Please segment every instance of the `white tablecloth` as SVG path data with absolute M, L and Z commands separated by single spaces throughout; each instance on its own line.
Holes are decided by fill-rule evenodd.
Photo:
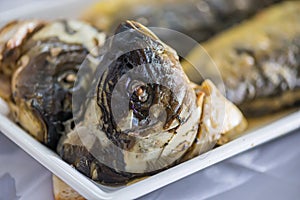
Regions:
M 300 129 L 288 135 L 258 147 L 215 165 L 149 194 L 141 198 L 143 200 L 150 200 L 157 199 L 161 200 L 170 199 L 193 199 L 197 200 L 206 199 L 215 199 L 230 200 L 234 199 L 253 200 L 251 199 L 261 200 L 269 199 L 276 200 L 295 200 L 300 198 Z M 17 199 L 24 200 L 53 200 L 51 175 L 50 172 L 33 159 L 2 134 L 0 134 L 0 200 L 13 200 Z

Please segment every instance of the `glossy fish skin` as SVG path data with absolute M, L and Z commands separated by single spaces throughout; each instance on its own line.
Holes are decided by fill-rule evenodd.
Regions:
M 124 31 L 129 31 L 133 29 L 138 31 L 128 38 L 117 37 L 116 46 L 126 42 L 126 46 L 134 45 L 139 49 L 127 52 L 116 60 L 107 70 L 107 75 L 102 77 L 98 85 L 97 103 L 101 110 L 104 124 L 114 120 L 107 117 L 114 117 L 111 115 L 112 111 L 110 105 L 104 107 L 105 103 L 111 101 L 112 88 L 117 92 L 118 97 L 115 103 L 117 105 L 121 105 L 124 98 L 130 98 L 129 106 L 132 107 L 134 118 L 140 121 L 149 120 L 151 105 L 160 104 L 166 109 L 167 114 L 164 129 L 168 130 L 173 128 L 176 132 L 176 128 L 184 123 L 190 116 L 195 106 L 195 95 L 193 90 L 188 86 L 189 81 L 182 70 L 175 51 L 163 43 L 152 33 L 145 27 L 133 21 L 127 21 L 118 28 L 116 34 L 122 33 Z M 125 77 L 131 82 L 125 84 L 125 88 L 128 93 L 124 93 L 122 89 L 116 86 L 119 80 Z M 104 131 L 110 134 L 108 137 L 112 136 L 115 130 L 118 132 L 116 124 L 108 124 Z M 139 99 L 137 91 L 139 89 L 145 90 L 148 98 L 144 101 Z M 124 117 L 128 116 L 127 112 L 123 113 L 121 112 L 114 114 Z M 135 70 L 136 67 L 139 74 L 131 74 L 131 70 Z M 183 107 L 187 107 L 186 116 L 180 116 L 185 111 Z M 176 74 L 178 78 L 177 82 L 172 79 Z M 112 140 L 117 140 L 118 136 L 113 136 Z M 117 145 L 123 146 L 116 141 Z M 149 123 L 142 126 L 149 126 Z M 136 79 L 141 80 L 136 83 Z M 132 40 L 134 44 L 130 44 Z M 181 74 L 176 73 L 179 71 Z
M 257 116 L 277 111 L 287 106 L 290 106 L 299 101 L 300 73 L 300 1 L 293 1 L 279 4 L 267 9 L 249 20 L 215 37 L 203 44 L 203 46 L 217 66 L 223 78 L 226 89 L 226 95 L 228 99 L 240 107 L 241 110 L 248 116 Z M 198 52 L 200 51 L 196 49 L 187 57 L 194 63 L 200 66 L 210 67 L 210 61 L 206 59 L 202 59 Z M 183 63 L 183 67 L 188 74 L 193 74 L 191 66 L 187 63 Z M 193 81 L 201 81 L 196 77 L 192 77 Z
M 40 20 L 29 20 L 27 21 L 13 21 L 7 24 L 0 29 L 0 97 L 6 100 L 10 98 L 11 93 L 11 89 L 10 85 L 12 75 L 17 67 L 17 62 L 20 58 L 22 54 L 25 50 L 23 47 L 25 42 L 29 40 L 34 33 L 44 26 L 44 22 Z
M 61 139 L 61 145 L 59 145 L 58 152 L 63 159 L 87 176 L 101 184 L 117 186 L 126 184 L 135 179 L 157 173 L 174 165 L 203 153 L 213 147 L 221 137 L 229 132 L 239 132 L 245 129 L 246 123 L 242 114 L 233 104 L 226 100 L 210 81 L 205 81 L 202 86 L 196 86 L 188 80 L 181 67 L 176 52 L 158 39 L 153 33 L 139 23 L 127 20 L 118 27 L 117 34 L 108 44 L 102 47 L 106 53 L 97 69 L 101 70 L 105 65 L 107 55 L 109 65 L 99 77 L 95 72 L 96 87 L 95 92 L 87 101 L 85 116 L 77 125 L 76 130 L 69 133 L 66 137 Z M 159 127 L 151 117 L 154 112 L 160 116 L 162 110 L 166 110 L 165 120 Z M 118 55 L 115 49 L 125 49 L 133 46 L 138 48 Z M 140 89 L 147 93 L 147 99 L 139 99 Z M 118 38 L 124 31 L 128 31 L 132 33 Z M 122 117 L 121 123 L 117 123 L 116 116 Z M 113 103 L 113 94 L 117 94 L 117 100 Z M 138 74 L 131 75 L 132 70 L 137 70 Z M 115 105 L 119 112 L 113 115 Z M 121 111 L 129 105 L 129 111 Z M 150 82 L 154 80 L 162 82 Z M 152 75 L 156 79 L 151 79 Z
M 118 186 L 127 184 L 129 181 L 139 177 L 145 176 L 147 174 L 137 174 L 122 172 L 113 169 L 109 167 L 98 161 L 84 145 L 81 141 L 76 132 L 72 132 L 68 134 L 66 139 L 63 139 L 63 143 L 61 147 L 58 152 L 62 159 L 73 166 L 79 171 L 86 176 L 99 183 L 112 186 Z
M 71 164 L 79 171 L 86 176 L 89 177 L 95 181 L 105 184 L 113 186 L 122 185 L 128 183 L 128 181 L 134 178 L 141 176 L 142 175 L 128 173 L 124 172 L 121 173 L 99 162 L 84 146 L 81 142 L 78 136 L 72 134 L 76 134 L 76 132 L 73 132 L 67 136 L 73 140 L 68 142 L 67 140 L 68 144 L 64 144 L 62 148 L 59 153 L 62 159 L 66 161 Z
M 18 24 L 35 24 L 32 22 L 22 22 L 16 23 L 16 35 L 8 40 L 7 44 L 12 43 L 18 45 L 16 48 L 10 50 L 11 54 L 4 54 L 3 61 L 0 66 L 1 70 L 10 82 L 11 94 L 8 99 L 12 112 L 12 118 L 37 139 L 52 149 L 55 150 L 60 137 L 72 128 L 72 93 L 76 90 L 73 86 L 78 69 L 83 61 L 93 48 L 96 48 L 98 44 L 94 44 L 97 39 L 100 44 L 105 37 L 94 28 L 87 24 L 77 21 L 63 21 L 45 22 L 34 32 L 24 32 L 24 26 L 19 27 Z M 90 33 L 86 38 L 82 37 L 82 33 Z M 26 39 L 20 40 L 21 35 Z M 5 65 L 5 63 L 10 63 L 10 65 Z M 14 57 L 8 55 L 10 55 L 17 55 Z
M 200 112 L 196 105 L 196 98 L 193 88 L 189 86 L 189 81 L 183 72 L 176 52 L 158 39 L 154 34 L 141 24 L 131 21 L 126 21 L 119 26 L 113 39 L 104 48 L 105 54 L 98 68 L 105 67 L 105 62 L 113 61 L 100 77 L 95 77 L 96 83 L 96 93 L 91 100 L 87 100 L 88 104 L 84 119 L 78 126 L 75 133 L 68 134 L 66 138 L 62 140 L 62 144 L 58 151 L 63 158 L 69 163 L 75 166 L 78 164 L 72 162 L 72 155 L 68 155 L 68 149 L 73 149 L 81 142 L 73 138 L 80 136 L 91 142 L 85 145 L 88 151 L 96 158 L 101 160 L 105 163 L 97 162 L 96 166 L 85 166 L 92 179 L 104 184 L 116 185 L 126 183 L 134 177 L 143 176 L 154 173 L 174 164 L 188 149 L 191 145 L 197 133 L 198 123 Z M 116 175 L 109 178 L 104 173 L 106 164 Z M 116 51 L 130 47 L 134 49 L 119 55 Z M 116 116 L 120 117 L 121 121 L 116 121 Z M 125 37 L 117 35 L 126 33 Z M 113 94 L 117 96 L 114 103 Z M 129 98 L 128 105 L 125 99 Z M 141 98 L 145 92 L 145 98 Z M 93 134 L 88 134 L 89 130 Z
M 17 66 L 16 62 L 19 60 L 22 53 L 27 50 L 23 48 L 25 43 L 39 30 L 45 25 L 45 22 L 38 20 L 30 20 L 26 21 L 13 21 L 7 24 L 3 27 L 0 30 L 0 74 L 4 74 L 6 76 L 11 77 Z
M 83 18 L 101 29 L 111 32 L 121 22 L 128 19 L 137 21 L 149 27 L 163 27 L 178 31 L 187 35 L 199 42 L 201 42 L 206 40 L 215 34 L 245 19 L 254 14 L 259 10 L 274 3 L 282 1 L 280 0 L 197 0 L 158 0 L 152 1 L 142 0 L 131 0 L 127 1 L 119 0 L 113 1 L 102 1 L 94 5 L 84 13 Z
M 84 117 L 84 125 L 96 124 L 97 128 L 102 127 L 101 131 L 96 130 L 97 136 L 104 140 L 93 138 L 87 134 L 88 129 L 81 124 L 73 131 L 72 96 L 79 88 L 73 86 L 77 72 L 84 58 L 89 54 L 96 57 L 99 52 L 91 51 L 96 47 L 103 44 L 104 35 L 92 27 L 77 21 L 56 21 L 54 22 L 45 22 L 35 31 L 27 30 L 18 44 L 14 57 L 5 57 L 1 66 L 1 73 L 10 80 L 11 94 L 8 99 L 14 120 L 36 138 L 52 149 L 56 149 L 57 143 L 61 141 L 58 152 L 63 159 L 72 165 L 83 174 L 102 184 L 115 185 L 125 184 L 134 179 L 157 173 L 182 161 L 183 157 L 189 159 L 207 150 L 207 146 L 212 146 L 224 134 L 239 124 L 230 124 L 233 120 L 228 120 L 228 130 L 209 131 L 211 122 L 221 125 L 216 116 L 209 113 L 211 107 L 219 108 L 210 99 L 209 92 L 203 93 L 204 103 L 197 100 L 194 86 L 188 79 L 182 69 L 176 52 L 158 39 L 153 33 L 139 23 L 128 21 L 118 28 L 117 33 L 135 30 L 137 34 L 132 38 L 124 38 L 113 40 L 111 44 L 119 48 L 118 43 L 130 46 L 134 45 L 138 48 L 128 52 L 115 60 L 101 78 L 97 80 L 96 94 L 88 104 Z M 112 106 L 106 103 L 111 100 L 112 89 L 117 90 L 117 96 L 129 95 L 129 106 L 133 112 L 117 113 L 123 120 L 117 126 L 112 115 Z M 127 76 L 132 69 L 138 69 L 138 78 L 144 77 L 151 82 L 134 82 L 134 77 Z M 208 126 L 200 126 L 202 122 L 201 113 L 202 107 L 210 121 Z M 195 143 L 195 140 L 202 140 L 203 130 L 208 130 L 206 135 L 211 138 L 209 142 Z M 124 90 L 116 84 L 124 77 L 129 81 Z M 107 51 L 110 56 L 115 56 L 113 49 L 107 49 L 103 47 L 103 51 Z M 149 155 L 139 155 L 156 149 L 160 150 Z M 110 166 L 102 163 L 98 156 L 106 159 Z M 93 142 L 86 144 L 82 144 L 81 137 Z M 110 150 L 110 143 L 122 148 Z M 117 105 L 122 105 L 123 98 L 117 98 Z M 238 123 L 244 118 L 240 114 L 237 119 Z M 151 118 L 158 114 L 158 122 Z M 227 100 L 221 98 L 220 106 Z M 136 121 L 142 122 L 141 126 L 137 127 Z M 221 109 L 212 113 L 223 113 Z M 14 27 L 19 30 L 19 22 Z M 9 40 L 4 40 L 3 44 L 7 44 Z M 216 91 L 211 86 L 209 91 Z M 137 130 L 141 137 L 136 137 Z M 166 110 L 165 116 L 161 110 Z M 11 38 L 16 39 L 12 35 L 8 34 Z M 67 133 L 66 137 L 59 139 Z

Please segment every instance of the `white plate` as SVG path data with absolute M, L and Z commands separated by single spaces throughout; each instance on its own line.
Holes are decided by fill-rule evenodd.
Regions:
M 195 158 L 157 174 L 129 186 L 115 188 L 102 186 L 91 181 L 62 160 L 59 156 L 38 142 L 37 141 L 2 114 L 0 114 L 0 131 L 13 141 L 25 151 L 43 165 L 67 183 L 81 194 L 88 199 L 131 199 L 136 198 L 155 190 L 180 179 L 216 163 L 275 138 L 286 134 L 295 129 L 300 128 L 300 110 L 267 125 L 252 131 L 222 146 L 212 150 Z M 0 100 L 0 112 L 6 109 L 2 102 Z
M 6 117 L 7 111 L 7 106 L 0 99 L 0 131 L 2 132 L 25 151 L 52 172 L 59 177 L 76 190 L 87 199 L 131 199 L 139 197 L 164 186 L 180 179 L 216 163 L 249 149 L 275 138 L 286 134 L 295 129 L 300 127 L 300 110 L 283 116 L 278 116 L 265 122 L 270 124 L 262 126 L 256 124 L 251 130 L 238 138 L 222 146 L 217 148 L 186 162 L 171 168 L 160 173 L 128 186 L 115 188 L 103 186 L 95 183 L 81 174 L 66 163 L 56 154 L 38 142 Z M 65 1 L 63 4 L 61 3 L 37 4 L 24 7 L 24 9 L 16 9 L 4 13 L 0 13 L 0 26 L 12 19 L 36 17 L 41 18 L 73 17 L 83 6 L 87 4 L 87 1 Z

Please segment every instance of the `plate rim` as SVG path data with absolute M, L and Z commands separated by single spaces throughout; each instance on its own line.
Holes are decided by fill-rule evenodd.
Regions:
M 114 191 L 105 191 L 98 186 L 91 180 L 66 163 L 55 153 L 40 143 L 13 122 L 6 116 L 0 114 L 0 131 L 27 153 L 53 173 L 63 180 L 87 199 L 118 199 L 122 196 L 122 199 L 130 199 L 137 198 L 167 185 L 224 160 L 276 138 L 285 135 L 298 128 L 300 128 L 300 110 L 299 110 L 288 115 L 269 124 L 256 129 L 231 141 L 230 142 L 201 155 L 163 171 L 131 185 L 125 186 L 118 188 Z

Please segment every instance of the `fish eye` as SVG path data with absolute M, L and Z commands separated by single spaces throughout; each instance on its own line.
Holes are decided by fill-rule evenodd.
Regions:
M 58 82 L 67 88 L 70 88 L 68 89 L 72 88 L 76 79 L 76 73 L 73 71 L 66 71 L 59 75 L 57 81 L 58 79 Z
M 132 81 L 131 81 L 128 88 L 128 92 L 131 94 L 135 94 L 136 91 L 140 88 L 146 85 L 144 82 L 138 80 L 134 80 Z
M 131 93 L 129 105 L 129 109 L 133 111 L 133 114 L 139 121 L 144 120 L 149 116 L 149 108 L 150 108 L 152 103 L 151 86 L 147 85 L 149 84 L 143 84 L 145 85 L 137 84 L 135 88 L 131 88 L 133 89 L 133 92 Z
M 134 94 L 135 92 L 135 94 L 140 102 L 146 102 L 148 98 L 148 94 L 146 88 L 146 86 L 140 86 L 136 88 Z
M 134 96 L 135 96 L 135 99 L 142 103 L 146 102 L 148 98 L 147 85 L 144 83 L 140 81 L 135 80 L 135 81 L 132 82 L 129 87 L 129 93 Z

